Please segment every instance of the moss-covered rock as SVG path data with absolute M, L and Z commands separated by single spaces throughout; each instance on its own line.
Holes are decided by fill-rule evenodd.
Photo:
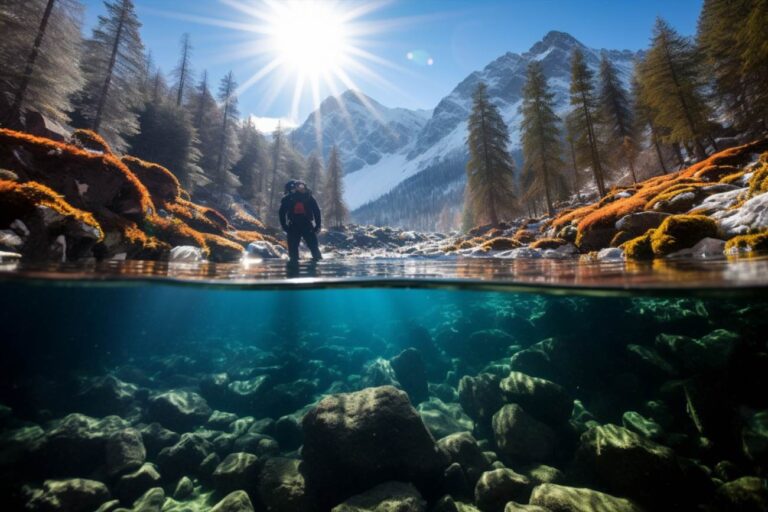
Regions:
M 731 254 L 746 253 L 762 251 L 768 251 L 768 231 L 759 233 L 737 236 L 731 239 L 726 242 L 725 249 L 726 253 Z
M 492 250 L 499 251 L 508 250 L 518 248 L 522 246 L 521 242 L 512 238 L 506 237 L 497 237 L 482 243 L 481 247 L 484 251 L 488 251 Z
M 654 255 L 651 244 L 651 239 L 656 229 L 651 229 L 645 234 L 628 241 L 621 245 L 626 258 L 632 260 L 650 260 L 654 258 Z
M 561 238 L 541 238 L 531 243 L 530 246 L 531 248 L 540 249 L 556 249 L 568 243 L 567 241 Z
M 718 238 L 718 228 L 716 222 L 708 217 L 700 215 L 675 215 L 665 219 L 659 227 L 650 235 L 651 248 L 655 256 L 660 257 L 682 249 L 690 248 L 704 238 Z

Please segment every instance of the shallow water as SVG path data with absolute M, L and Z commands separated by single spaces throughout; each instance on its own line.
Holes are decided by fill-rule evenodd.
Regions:
M 162 456 L 146 425 L 155 421 L 178 433 L 198 432 L 218 458 L 256 449 L 236 441 L 245 435 L 267 435 L 277 442 L 258 458 L 301 458 L 301 418 L 323 396 L 389 384 L 404 387 L 435 440 L 458 431 L 471 431 L 490 460 L 524 475 L 540 463 L 559 469 L 558 483 L 594 489 L 633 500 L 651 510 L 686 510 L 701 504 L 729 507 L 721 485 L 745 476 L 764 478 L 767 466 L 768 300 L 766 261 L 718 262 L 671 262 L 627 267 L 624 262 L 584 264 L 552 261 L 398 260 L 363 263 L 325 262 L 286 282 L 284 265 L 195 266 L 130 263 L 88 267 L 7 268 L 0 282 L 0 405 L 0 494 L 16 508 L 29 501 L 33 510 L 52 510 L 32 490 L 48 479 L 87 478 L 101 482 L 128 508 L 137 496 L 121 487 L 120 478 L 136 467 L 113 472 L 103 444 L 117 431 L 136 428 L 147 446 L 146 461 L 158 464 L 168 508 L 179 477 L 188 475 L 197 485 L 196 506 L 209 507 L 229 489 L 211 476 L 214 466 L 188 463 L 181 472 Z M 675 467 L 687 467 L 671 498 L 659 498 L 658 481 L 637 475 L 616 460 L 589 459 L 589 432 L 606 423 L 622 426 L 642 440 L 672 448 Z M 533 454 L 510 449 L 491 418 L 506 403 L 519 403 L 542 429 L 552 433 L 548 449 Z M 573 406 L 570 419 L 553 420 L 540 397 L 515 399 L 498 394 L 499 382 L 513 371 L 555 382 Z M 227 422 L 200 414 L 190 421 L 164 416 L 151 406 L 156 395 L 187 390 L 200 395 L 211 409 L 234 414 Z M 416 484 L 431 506 L 444 494 L 477 505 L 474 483 L 443 479 Z M 323 509 L 365 489 L 317 485 L 310 501 Z M 262 473 L 245 489 L 255 504 L 277 510 L 303 509 L 275 507 L 273 496 L 255 483 L 266 478 Z M 636 459 L 609 438 L 605 443 L 633 465 L 649 464 L 640 473 L 664 474 L 657 460 Z M 98 419 L 117 414 L 119 424 L 71 427 L 73 412 Z M 393 369 L 392 361 L 406 349 L 416 348 L 419 364 Z M 479 392 L 483 372 L 493 384 L 490 399 Z M 535 479 L 528 486 L 515 500 L 526 504 Z M 74 446 L 78 456 L 63 461 L 59 455 Z M 262 418 L 283 419 L 278 427 L 257 422 Z

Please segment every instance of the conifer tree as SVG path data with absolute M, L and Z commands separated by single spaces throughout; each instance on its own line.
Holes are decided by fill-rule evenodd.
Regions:
M 273 133 L 272 144 L 270 149 L 271 157 L 271 168 L 269 182 L 267 209 L 267 218 L 272 219 L 277 219 L 276 204 L 278 189 L 278 181 L 285 169 L 285 138 L 279 121 L 277 126 Z
M 331 150 L 327 166 L 326 179 L 323 201 L 325 208 L 324 216 L 327 220 L 329 226 L 336 228 L 342 228 L 348 216 L 348 211 L 343 198 L 343 179 L 341 163 L 337 147 L 334 145 Z
M 239 114 L 236 92 L 237 86 L 231 70 L 221 81 L 218 98 L 222 109 L 221 122 L 219 129 L 215 171 L 213 175 L 214 185 L 220 192 L 231 194 L 241 185 L 236 176 L 229 171 L 238 158 L 238 149 L 236 133 Z
M 634 114 L 633 120 L 634 124 L 633 130 L 639 139 L 647 130 L 650 134 L 650 141 L 653 145 L 661 168 L 664 174 L 668 171 L 663 155 L 660 137 L 658 130 L 654 122 L 653 111 L 644 100 L 644 95 L 641 90 L 642 86 L 639 79 L 639 69 L 641 65 L 641 60 L 635 64 L 633 75 L 631 80 L 632 110 Z
M 241 156 L 232 168 L 232 172 L 238 177 L 242 185 L 240 189 L 241 196 L 251 204 L 258 217 L 263 218 L 264 200 L 264 181 L 268 167 L 267 148 L 266 140 L 255 126 L 252 119 L 248 118 L 239 131 L 238 135 Z
M 200 154 L 199 165 L 208 179 L 214 178 L 217 162 L 217 149 L 219 145 L 219 133 L 218 128 L 221 122 L 221 113 L 209 88 L 208 83 L 207 72 L 204 72 L 199 83 L 192 96 L 188 109 L 196 135 L 194 144 Z
M 85 51 L 81 61 L 86 82 L 77 99 L 78 116 L 85 121 L 87 127 L 102 135 L 115 149 L 122 150 L 126 145 L 124 137 L 134 135 L 138 131 L 137 112 L 142 102 L 140 83 L 140 78 L 145 66 L 143 46 L 139 33 L 140 24 L 136 16 L 133 0 L 106 0 L 105 5 L 107 14 L 99 16 L 97 26 L 93 31 L 92 38 L 85 43 Z
M 480 82 L 473 94 L 473 106 L 468 121 L 468 133 L 467 142 L 469 150 L 469 160 L 466 167 L 467 175 L 468 205 L 473 214 L 472 222 L 476 224 L 483 222 L 498 224 L 501 216 L 512 212 L 515 208 L 516 199 L 514 192 L 514 164 L 508 152 L 509 138 L 508 130 L 496 107 L 490 101 L 485 83 Z
M 553 203 L 558 190 L 563 188 L 562 163 L 560 156 L 560 134 L 558 126 L 559 120 L 554 111 L 554 93 L 550 92 L 540 61 L 534 61 L 528 66 L 526 82 L 523 88 L 521 134 L 524 167 L 523 172 L 530 177 L 526 187 L 526 197 L 539 197 L 543 194 L 546 203 L 548 215 L 552 216 L 554 212 Z
M 686 38 L 681 36 L 660 17 L 655 24 L 651 47 L 641 64 L 639 77 L 644 102 L 653 110 L 655 125 L 668 131 L 661 138 L 666 142 L 672 144 L 692 145 L 698 158 L 704 158 L 706 154 L 705 141 L 707 140 L 717 149 L 714 140 L 711 135 L 712 129 L 709 119 L 711 112 L 703 97 L 701 75 L 700 60 L 691 42 Z
M 752 0 L 752 8 L 746 23 L 739 32 L 739 44 L 742 54 L 742 73 L 745 77 L 746 89 L 754 119 L 762 131 L 768 131 L 768 84 L 768 0 Z
M 599 143 L 595 129 L 597 109 L 597 104 L 595 96 L 592 71 L 588 68 L 581 51 L 577 48 L 573 51 L 571 65 L 570 103 L 575 108 L 572 112 L 572 121 L 575 132 L 574 137 L 585 141 L 595 182 L 599 194 L 602 198 L 606 193 L 605 176 L 602 165 Z
M 323 174 L 322 163 L 315 152 L 308 157 L 306 182 L 309 189 L 322 195 L 321 185 L 323 182 Z
M 615 66 L 602 54 L 600 65 L 600 93 L 599 97 L 600 121 L 604 136 L 603 141 L 609 149 L 607 154 L 617 168 L 620 163 L 626 165 L 629 169 L 634 183 L 638 183 L 635 168 L 637 151 L 633 128 L 633 121 L 628 96 L 619 79 Z
M 173 73 L 173 77 L 175 78 L 176 102 L 177 107 L 181 107 L 184 103 L 186 95 L 188 84 L 192 79 L 191 57 L 192 47 L 189 34 L 185 33 L 182 37 L 181 42 L 181 52 L 178 64 Z
M 71 111 L 70 97 L 82 86 L 82 75 L 78 64 L 82 47 L 81 29 L 83 8 L 77 0 L 4 0 L 0 5 L 0 32 L 2 39 L 0 46 L 0 123 L 14 122 L 24 110 L 35 110 L 56 121 L 64 123 L 68 121 L 67 113 Z

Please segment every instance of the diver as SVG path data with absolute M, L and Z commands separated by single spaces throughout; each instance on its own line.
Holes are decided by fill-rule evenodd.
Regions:
M 294 265 L 298 264 L 299 254 L 299 245 L 302 238 L 303 238 L 312 255 L 312 261 L 316 262 L 322 258 L 318 245 L 317 233 L 321 231 L 321 213 L 317 202 L 304 182 L 300 180 L 292 180 L 285 184 L 285 194 L 282 199 L 279 214 L 280 223 L 287 236 L 289 256 L 289 264 Z

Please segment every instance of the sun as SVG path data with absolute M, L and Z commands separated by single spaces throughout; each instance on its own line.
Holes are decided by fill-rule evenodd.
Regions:
M 314 79 L 344 66 L 345 61 L 349 58 L 350 47 L 347 36 L 347 29 L 343 14 L 337 10 L 335 4 L 325 1 L 316 1 L 307 0 L 299 2 L 289 2 L 275 5 L 274 16 L 271 21 L 270 34 L 275 56 L 294 73 Z

